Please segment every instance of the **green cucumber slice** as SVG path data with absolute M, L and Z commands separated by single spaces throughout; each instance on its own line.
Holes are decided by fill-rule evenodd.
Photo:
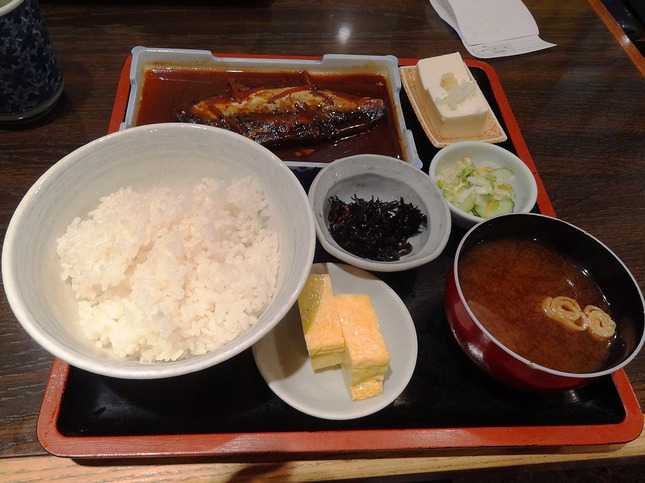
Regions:
M 480 205 L 476 206 L 477 215 L 483 218 L 490 218 L 498 215 L 512 213 L 514 206 L 514 202 L 509 199 L 504 199 L 502 200 L 497 200 L 484 206 Z
M 498 168 L 494 169 L 489 172 L 489 176 L 494 176 L 498 185 L 507 185 L 511 183 L 514 177 L 513 171 L 505 167 L 501 167 L 503 168 Z

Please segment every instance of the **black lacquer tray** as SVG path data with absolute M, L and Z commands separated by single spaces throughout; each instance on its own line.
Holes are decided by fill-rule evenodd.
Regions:
M 452 258 L 464 231 L 454 226 L 450 239 L 442 255 L 430 264 L 405 272 L 378 274 L 404 301 L 415 323 L 419 344 L 417 367 L 405 391 L 391 404 L 375 414 L 354 420 L 330 421 L 302 414 L 279 399 L 268 387 L 257 369 L 250 349 L 228 361 L 205 371 L 171 379 L 144 381 L 114 379 L 85 372 L 55 358 L 39 419 L 38 432 L 41 444 L 53 454 L 77 458 L 246 454 L 268 453 L 333 454 L 366 451 L 400 451 L 468 447 L 581 445 L 625 442 L 637 438 L 643 428 L 643 415 L 623 370 L 583 388 L 556 394 L 535 395 L 506 387 L 486 376 L 462 353 L 449 330 L 443 307 L 444 284 Z M 536 211 L 555 216 L 494 71 L 487 64 L 477 61 L 466 61 L 509 138 L 500 144 L 522 158 L 537 176 L 539 193 Z M 401 100 L 407 128 L 411 129 L 425 170 L 437 150 L 425 135 L 403 90 Z M 129 58 L 123 69 L 110 128 L 115 131 L 123 119 L 128 92 Z M 306 190 L 317 173 L 315 168 L 296 172 Z M 315 262 L 336 261 L 317 246 Z M 414 65 L 416 59 L 400 59 L 401 65 Z

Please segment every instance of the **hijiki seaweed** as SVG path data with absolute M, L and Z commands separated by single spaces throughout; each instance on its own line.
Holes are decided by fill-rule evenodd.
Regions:
M 415 206 L 410 203 L 406 203 L 403 198 L 393 201 L 385 202 L 373 197 L 369 200 L 362 199 L 354 195 L 350 203 L 345 203 L 335 196 L 329 197 L 330 211 L 328 216 L 330 235 L 341 247 L 357 256 L 378 261 L 395 261 L 412 251 L 412 245 L 407 241 L 410 237 L 421 232 L 420 227 L 427 225 L 427 217 Z

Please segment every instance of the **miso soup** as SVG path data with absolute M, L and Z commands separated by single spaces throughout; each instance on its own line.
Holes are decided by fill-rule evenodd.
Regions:
M 459 262 L 459 279 L 463 294 L 470 308 L 481 323 L 497 340 L 516 353 L 535 363 L 557 370 L 574 373 L 588 373 L 598 371 L 609 354 L 610 347 L 618 335 L 605 339 L 598 340 L 588 330 L 572 330 L 548 317 L 542 306 L 545 297 L 565 296 L 576 300 L 580 306 L 593 305 L 609 313 L 609 308 L 597 284 L 573 261 L 552 249 L 530 239 L 498 239 L 478 244 L 469 250 Z

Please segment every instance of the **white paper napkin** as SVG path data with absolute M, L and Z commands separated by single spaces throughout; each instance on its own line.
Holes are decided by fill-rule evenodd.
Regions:
M 490 58 L 516 55 L 545 49 L 556 45 L 540 40 L 538 27 L 531 13 L 520 0 L 428 0 L 441 18 L 457 32 L 467 50 L 474 56 L 480 58 Z

